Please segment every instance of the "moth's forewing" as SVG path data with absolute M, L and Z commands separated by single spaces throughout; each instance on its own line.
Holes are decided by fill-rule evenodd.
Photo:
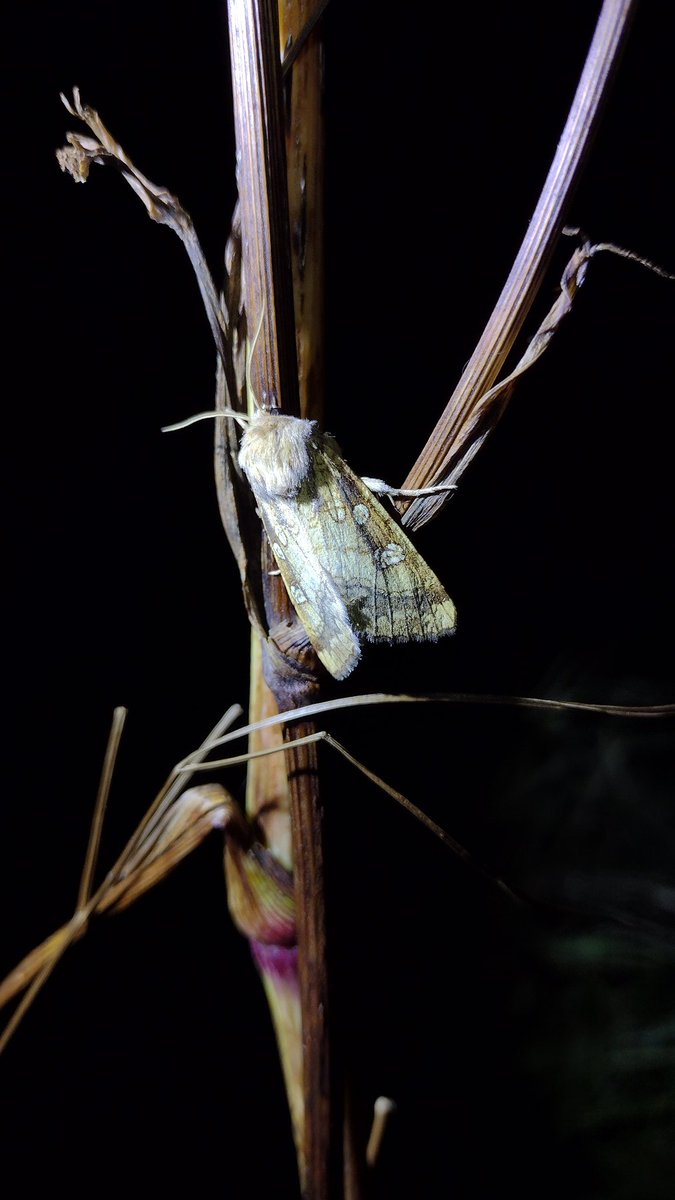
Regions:
M 280 497 L 271 502 L 258 500 L 258 506 L 274 556 L 290 597 L 311 642 L 327 670 L 337 679 L 343 679 L 354 669 L 360 657 L 360 647 L 337 583 L 332 575 L 332 566 L 317 550 L 316 516 L 308 505 L 299 506 L 296 498 L 290 499 Z
M 455 607 L 442 585 L 383 506 L 337 454 L 330 440 L 314 430 L 308 442 L 309 466 L 296 497 L 259 501 L 259 507 L 278 566 L 292 601 L 321 660 L 334 677 L 342 679 L 356 666 L 360 653 L 357 634 L 375 641 L 434 640 L 453 631 L 456 621 Z
M 434 640 L 453 631 L 456 623 L 456 609 L 440 582 L 395 521 L 364 483 L 334 450 L 330 440 L 318 434 L 311 440 L 316 448 L 312 458 L 312 469 L 297 497 L 298 509 L 314 508 L 318 527 L 316 551 L 328 567 L 346 606 L 349 618 L 356 631 L 371 640 L 393 641 Z

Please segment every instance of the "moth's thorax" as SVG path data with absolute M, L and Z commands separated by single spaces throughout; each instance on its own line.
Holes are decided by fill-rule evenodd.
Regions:
M 264 500 L 273 500 L 280 497 L 291 498 L 297 494 L 308 473 L 310 464 L 309 440 L 315 430 L 316 422 L 260 410 L 253 417 L 242 438 L 239 454 L 239 463 L 246 474 L 254 494 Z

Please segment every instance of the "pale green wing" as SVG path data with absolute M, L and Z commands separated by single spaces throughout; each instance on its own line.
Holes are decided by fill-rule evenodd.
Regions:
M 335 452 L 330 440 L 317 433 L 312 438 L 312 468 L 295 501 L 299 515 L 310 512 L 316 532 L 313 539 L 315 551 L 323 562 L 344 602 L 351 623 L 356 631 L 372 640 L 396 641 L 435 640 L 454 631 L 457 611 L 440 582 L 395 521 L 362 481 Z
M 331 566 L 323 557 L 320 550 L 320 536 L 314 518 L 314 506 L 298 506 L 297 499 L 276 498 L 271 502 L 258 499 L 257 504 L 276 561 L 290 597 L 311 642 L 327 670 L 337 679 L 343 679 L 354 669 L 360 657 L 360 645 L 349 618 L 347 609 L 332 575 Z
M 311 641 L 325 667 L 338 680 L 351 673 L 360 656 L 358 634 L 374 641 L 434 640 L 455 630 L 456 609 L 444 588 L 394 520 L 365 485 L 334 450 L 330 440 L 317 432 L 309 438 L 309 468 L 297 496 L 256 500 L 278 566 L 291 599 Z

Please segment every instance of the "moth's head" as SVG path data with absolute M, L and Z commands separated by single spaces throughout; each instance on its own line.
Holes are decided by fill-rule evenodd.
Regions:
M 276 392 L 273 389 L 269 394 L 265 393 L 263 397 L 262 409 L 268 414 L 272 416 L 276 416 L 281 415 L 281 410 Z

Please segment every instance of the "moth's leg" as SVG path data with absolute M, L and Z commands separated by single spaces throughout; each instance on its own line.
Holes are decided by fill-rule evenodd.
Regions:
M 395 488 L 380 479 L 367 477 L 362 477 L 362 481 L 370 491 L 377 495 L 385 495 L 392 499 L 401 498 L 413 498 L 445 493 L 456 489 L 457 485 L 453 483 L 445 483 L 418 489 Z

